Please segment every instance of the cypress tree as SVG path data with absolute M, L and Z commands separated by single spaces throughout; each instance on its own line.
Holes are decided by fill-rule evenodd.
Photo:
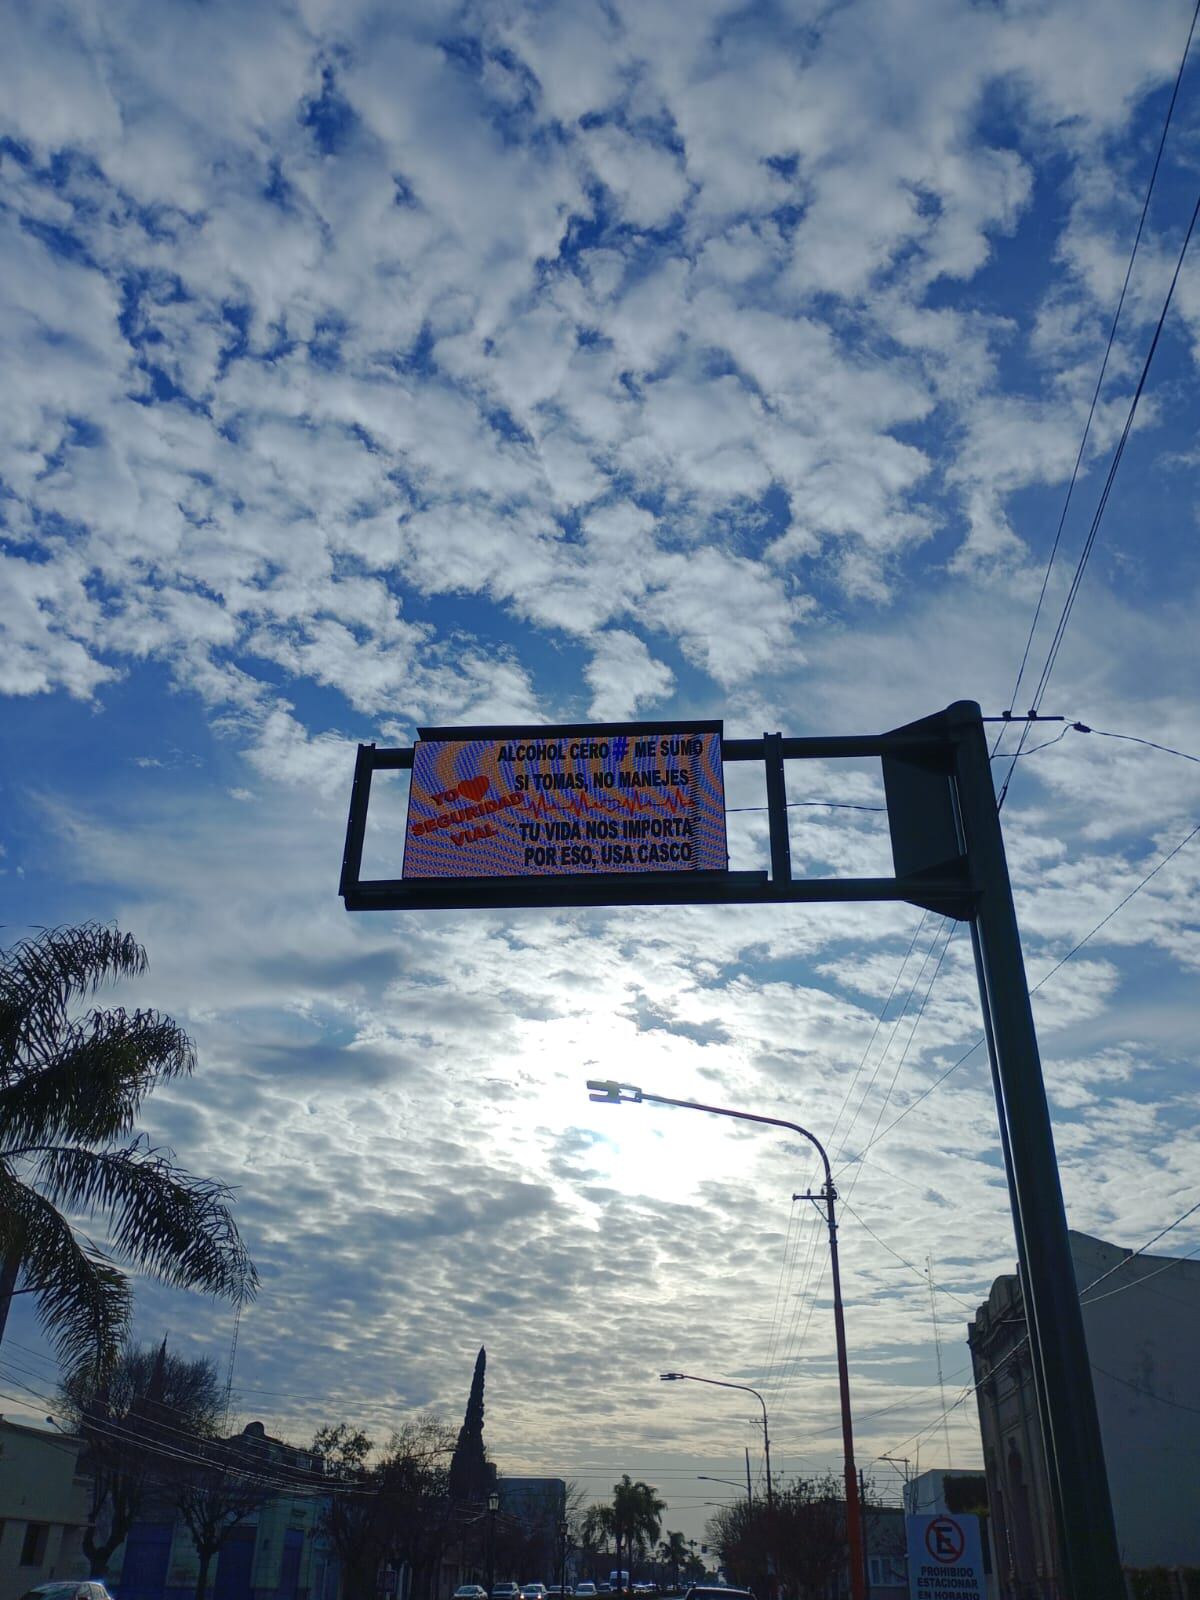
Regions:
M 489 1474 L 483 1437 L 486 1350 L 481 1346 L 476 1360 L 472 1383 L 464 1417 L 450 1466 L 449 1479 L 449 1496 L 452 1501 L 460 1503 L 483 1502 L 489 1490 Z

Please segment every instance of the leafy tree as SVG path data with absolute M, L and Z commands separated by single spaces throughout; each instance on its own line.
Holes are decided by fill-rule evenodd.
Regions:
M 435 1413 L 427 1413 L 405 1424 L 392 1436 L 381 1464 L 382 1479 L 392 1521 L 387 1555 L 399 1565 L 408 1564 L 412 1573 L 412 1595 L 434 1594 L 437 1576 L 446 1546 L 461 1524 L 461 1512 L 456 1511 L 450 1496 L 450 1471 L 446 1463 L 453 1451 L 453 1432 Z
M 486 1498 L 491 1481 L 483 1437 L 484 1413 L 484 1389 L 486 1366 L 486 1349 L 481 1347 L 478 1353 L 463 1423 L 449 1468 L 449 1496 L 454 1503 L 482 1503 Z
M 376 1474 L 368 1464 L 374 1445 L 368 1435 L 344 1422 L 319 1429 L 313 1439 L 313 1452 L 323 1459 L 325 1477 L 330 1490 L 329 1504 L 322 1521 L 335 1550 L 342 1570 L 342 1590 L 347 1600 L 374 1600 L 377 1575 L 386 1553 L 388 1542 L 388 1513 Z
M 373 1461 L 374 1444 L 366 1434 L 343 1423 L 317 1431 L 312 1450 L 324 1459 L 326 1481 L 331 1492 L 324 1525 L 341 1562 L 345 1600 L 374 1600 L 378 1573 L 385 1560 L 409 1563 L 413 1572 L 413 1594 L 425 1593 L 431 1585 L 453 1525 L 447 1462 L 453 1451 L 452 1431 L 434 1415 L 427 1414 L 396 1431 L 383 1455 Z
M 206 1359 L 190 1360 L 161 1348 L 124 1344 L 108 1377 L 100 1385 L 78 1370 L 60 1388 L 59 1410 L 86 1443 L 85 1458 L 91 1481 L 89 1516 L 81 1544 L 91 1572 L 103 1579 L 112 1556 L 138 1518 L 165 1465 L 183 1450 L 214 1436 L 223 1411 L 224 1396 L 213 1365 Z
M 67 1371 L 101 1373 L 114 1366 L 130 1323 L 131 1291 L 126 1276 L 104 1251 L 77 1239 L 67 1215 L 80 1213 L 105 1219 L 114 1250 L 122 1259 L 170 1283 L 241 1300 L 252 1296 L 258 1279 L 229 1210 L 230 1190 L 218 1183 L 193 1177 L 141 1137 L 130 1138 L 143 1098 L 160 1083 L 192 1072 L 193 1044 L 173 1020 L 154 1011 L 76 1010 L 106 980 L 137 976 L 146 969 L 146 952 L 129 934 L 89 924 L 45 931 L 0 953 L 0 1337 L 14 1293 L 33 1293 L 45 1329 Z
M 745 1500 L 720 1508 L 706 1524 L 707 1536 L 734 1584 L 768 1593 L 768 1550 L 774 1555 L 779 1578 L 788 1592 L 802 1600 L 819 1600 L 844 1571 L 848 1557 L 844 1505 L 839 1478 L 829 1476 L 812 1480 L 801 1479 L 776 1491 L 773 1515 L 761 1501 L 749 1506 Z
M 260 1465 L 236 1440 L 199 1446 L 201 1461 L 176 1465 L 172 1474 L 175 1480 L 174 1503 L 190 1535 L 198 1560 L 198 1574 L 194 1592 L 195 1600 L 205 1600 L 212 1561 L 222 1548 L 232 1530 L 263 1503 L 269 1490 L 269 1483 L 257 1473 Z

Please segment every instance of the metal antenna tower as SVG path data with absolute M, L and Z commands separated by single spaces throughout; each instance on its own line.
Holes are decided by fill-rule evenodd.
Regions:
M 227 1431 L 229 1414 L 231 1403 L 231 1396 L 242 1309 L 242 1304 L 240 1299 L 236 1307 L 227 1368 L 222 1426 L 222 1434 Z
M 944 1385 L 940 1334 L 936 1306 L 936 1296 L 932 1273 L 931 1257 L 927 1253 L 926 1260 L 926 1273 L 930 1296 L 931 1312 L 935 1343 L 937 1372 L 947 1467 L 953 1467 Z

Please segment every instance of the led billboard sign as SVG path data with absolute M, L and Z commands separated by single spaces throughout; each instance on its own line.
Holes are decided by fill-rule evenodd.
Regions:
M 603 873 L 724 871 L 728 868 L 720 722 L 532 728 L 422 730 L 413 754 L 403 869 L 404 879 L 552 876 Z

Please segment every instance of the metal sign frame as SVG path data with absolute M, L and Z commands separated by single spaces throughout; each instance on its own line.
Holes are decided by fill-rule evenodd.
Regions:
M 362 856 L 373 773 L 412 767 L 413 750 L 359 745 L 343 857 L 340 892 L 348 911 L 685 904 L 904 901 L 970 924 L 1029 1330 L 1030 1350 L 1061 1555 L 1064 1592 L 1072 1600 L 1124 1600 L 1125 1591 L 1051 1125 L 981 711 L 975 702 L 961 701 L 934 715 L 881 735 L 724 740 L 723 761 L 761 761 L 765 769 L 771 860 L 770 870 L 441 880 L 362 880 Z M 791 871 L 784 761 L 878 756 L 882 767 L 896 876 L 876 878 L 796 879 Z M 502 729 L 452 730 L 459 737 L 505 737 Z
M 553 876 L 423 879 L 362 879 L 362 860 L 373 774 L 413 768 L 414 747 L 378 748 L 373 744 L 358 745 L 339 889 L 347 910 L 390 910 L 750 903 L 761 904 L 833 901 L 906 901 L 954 918 L 969 918 L 973 901 L 965 861 L 953 854 L 940 872 L 913 864 L 912 851 L 897 877 L 799 879 L 792 876 L 784 770 L 784 761 L 859 757 L 934 760 L 944 751 L 944 738 L 935 733 L 902 729 L 885 735 L 791 738 L 766 734 L 760 739 L 722 739 L 722 762 L 761 762 L 765 767 L 771 851 L 771 870 L 560 874 Z M 553 726 L 538 731 L 556 737 L 656 734 L 669 725 L 667 721 Z M 513 739 L 529 735 L 528 725 L 419 729 L 419 737 L 432 740 Z M 669 723 L 679 733 L 712 730 L 713 722 Z

